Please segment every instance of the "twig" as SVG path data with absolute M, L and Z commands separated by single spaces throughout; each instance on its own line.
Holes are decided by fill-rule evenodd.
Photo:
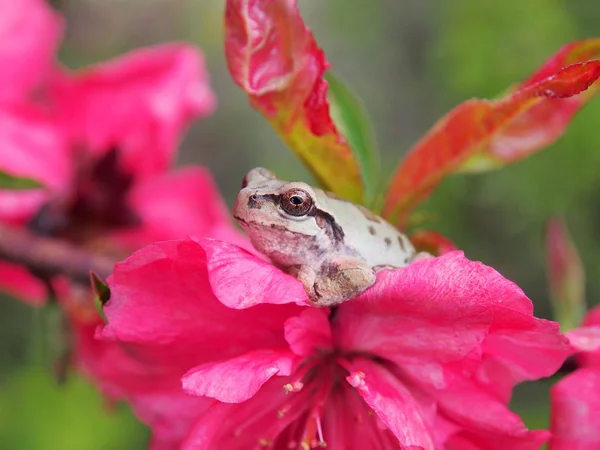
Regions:
M 90 283 L 90 271 L 94 272 L 104 279 L 112 273 L 115 261 L 102 255 L 98 255 L 69 243 L 58 239 L 37 236 L 24 229 L 13 228 L 5 225 L 0 225 L 0 259 L 23 265 L 33 273 L 46 277 L 56 276 L 61 274 L 67 276 L 73 281 L 87 285 Z

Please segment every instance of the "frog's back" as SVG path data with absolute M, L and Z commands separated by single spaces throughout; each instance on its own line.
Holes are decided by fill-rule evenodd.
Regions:
M 404 267 L 414 255 L 416 251 L 406 236 L 389 223 L 366 208 L 338 198 L 327 193 L 328 199 L 323 207 L 334 210 L 336 218 L 344 231 L 344 237 L 340 245 L 346 248 L 349 255 L 354 253 L 364 259 L 367 264 L 375 268 L 380 267 Z

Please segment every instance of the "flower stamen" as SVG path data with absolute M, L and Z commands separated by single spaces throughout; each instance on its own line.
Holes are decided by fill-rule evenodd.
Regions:
M 320 447 L 326 447 L 326 444 L 323 437 L 323 433 L 321 421 L 320 417 L 319 415 L 316 419 L 317 430 L 318 442 Z
M 300 381 L 293 381 L 295 382 L 284 384 L 283 388 L 286 393 L 298 392 L 304 387 L 304 383 Z
M 271 447 L 273 444 L 274 443 L 270 440 L 264 438 L 260 438 L 259 441 L 259 445 L 262 447 Z

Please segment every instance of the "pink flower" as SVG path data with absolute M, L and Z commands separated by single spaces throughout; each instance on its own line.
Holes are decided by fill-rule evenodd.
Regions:
M 33 104 L 33 99 L 45 85 L 51 72 L 55 51 L 59 43 L 64 23 L 44 0 L 24 0 L 16 2 L 1 2 L 0 7 L 0 83 L 0 137 L 2 144 L 0 155 L 0 171 L 16 176 L 32 176 L 52 190 L 60 189 L 68 177 L 70 169 L 68 162 L 63 160 L 62 154 L 66 149 L 64 140 L 49 118 L 38 106 Z M 24 221 L 46 196 L 43 191 L 13 192 L 0 190 L 0 220 Z
M 62 20 L 44 0 L 20 0 L 15 2 L 9 1 L 0 2 L 0 59 L 2 66 L 0 73 L 0 103 L 19 101 L 31 95 L 49 73 L 62 32 L 63 25 Z
M 20 96 L 11 95 L 10 102 L 1 103 L 5 97 L 0 91 L 0 138 L 4 144 L 0 156 L 0 171 L 15 176 L 30 177 L 40 182 L 44 188 L 24 191 L 0 191 L 0 222 L 17 226 L 28 226 L 37 232 L 103 251 L 120 259 L 141 246 L 158 239 L 181 238 L 191 233 L 206 232 L 204 223 L 228 224 L 227 212 L 218 200 L 208 199 L 206 204 L 219 205 L 219 212 L 206 210 L 197 196 L 208 182 L 202 169 L 191 169 L 166 175 L 183 131 L 193 119 L 210 113 L 215 105 L 200 51 L 186 44 L 169 44 L 140 50 L 77 72 L 57 68 L 53 58 L 63 22 L 40 0 L 26 0 L 17 7 L 0 7 L 0 36 L 11 33 L 19 34 L 0 44 L 0 63 L 7 68 L 0 77 L 7 92 L 20 92 Z M 0 285 L 2 289 L 33 304 L 43 303 L 47 295 L 45 286 L 28 272 L 13 264 L 0 261 Z M 154 201 L 149 203 L 147 195 L 152 195 Z M 200 217 L 205 210 L 211 215 Z
M 0 192 L 0 219 L 24 222 L 34 216 L 43 205 L 50 201 L 66 204 L 77 201 L 77 195 L 99 195 L 97 191 L 116 181 L 111 177 L 118 177 L 121 184 L 134 181 L 141 177 L 159 174 L 168 169 L 181 135 L 193 117 L 200 117 L 212 111 L 215 103 L 201 57 L 197 50 L 184 44 L 171 44 L 138 51 L 79 73 L 60 72 L 46 86 L 49 97 L 42 107 L 29 105 L 0 109 L 0 136 L 4 136 L 8 143 L 7 151 L 0 153 L 0 170 L 13 175 L 32 177 L 43 183 L 45 189 L 26 193 Z M 88 177 L 105 178 L 94 180 L 97 186 L 82 186 Z M 113 198 L 118 196 L 119 192 L 111 192 Z
M 94 338 L 96 330 L 101 323 L 94 311 L 88 310 L 88 320 L 83 320 L 80 312 L 72 324 L 77 368 L 93 381 L 102 392 L 112 401 L 128 400 L 141 421 L 153 425 L 152 450 L 176 449 L 200 410 L 205 410 L 210 404 L 210 400 L 186 395 L 181 389 L 179 372 L 168 366 L 149 364 L 135 354 L 131 354 L 128 347 L 117 343 L 98 340 Z M 89 304 L 89 290 L 81 290 L 81 304 Z M 75 293 L 72 288 L 68 293 L 73 297 Z M 71 297 L 70 305 L 76 304 Z
M 532 317 L 532 304 L 519 288 L 485 265 L 469 261 L 459 252 L 420 261 L 400 270 L 379 272 L 377 284 L 359 297 L 332 310 L 311 308 L 300 283 L 269 263 L 233 245 L 210 239 L 161 242 L 140 250 L 118 266 L 109 281 L 112 296 L 104 311 L 109 321 L 98 336 L 116 342 L 150 367 L 167 369 L 170 378 L 179 372 L 185 393 L 214 401 L 208 407 L 205 402 L 186 418 L 190 431 L 180 447 L 188 449 L 309 448 L 327 445 L 329 449 L 395 448 L 408 449 L 536 449 L 548 438 L 545 431 L 528 431 L 517 415 L 506 408 L 513 384 L 554 374 L 571 351 L 557 324 Z M 180 415 L 179 398 L 163 399 L 163 415 Z M 145 405 L 134 402 L 139 415 L 143 417 Z
M 104 394 L 114 400 L 126 400 L 131 403 L 141 420 L 153 424 L 155 435 L 153 442 L 153 449 L 167 449 L 176 448 L 200 410 L 206 409 L 210 400 L 186 395 L 181 389 L 181 369 L 141 357 L 136 350 L 117 342 L 94 339 L 95 331 L 103 323 L 92 305 L 89 289 L 76 286 L 58 279 L 55 285 L 62 306 L 68 315 L 73 330 L 75 362 L 77 368 L 94 381 Z M 227 210 L 208 172 L 199 168 L 190 168 L 148 179 L 136 185 L 130 195 L 130 200 L 143 226 L 118 231 L 111 235 L 110 240 L 131 249 L 154 240 L 186 235 L 211 236 L 246 245 L 241 235 L 232 227 Z
M 199 50 L 185 43 L 173 43 L 137 50 L 113 60 L 107 61 L 74 73 L 64 70 L 56 74 L 49 86 L 55 112 L 59 115 L 61 124 L 73 143 L 84 147 L 89 154 L 98 159 L 116 147 L 120 158 L 119 163 L 126 172 L 139 176 L 160 173 L 169 168 L 183 132 L 192 119 L 205 116 L 213 111 L 216 101 L 209 84 L 208 74 L 205 70 L 203 58 Z
M 552 437 L 549 444 L 549 450 L 595 450 L 600 448 L 600 307 L 596 307 L 589 312 L 581 328 L 568 332 L 567 335 L 573 347 L 579 352 L 576 356 L 579 368 L 556 384 L 551 390 L 551 427 Z
M 0 156 L 0 170 L 14 176 L 30 177 L 42 183 L 45 188 L 26 192 L 0 191 L 0 221 L 23 224 L 31 220 L 47 202 L 66 204 L 74 202 L 82 189 L 82 182 L 96 172 L 118 171 L 121 178 L 138 178 L 162 173 L 169 168 L 181 135 L 192 119 L 207 115 L 214 109 L 215 99 L 210 87 L 202 56 L 196 48 L 182 43 L 168 44 L 137 50 L 121 57 L 75 72 L 57 66 L 55 54 L 62 32 L 62 19 L 42 0 L 24 0 L 17 2 L 4 2 L 0 9 L 0 60 L 3 68 L 0 78 L 0 138 L 4 144 Z
M 199 166 L 168 172 L 181 135 L 192 120 L 210 113 L 215 105 L 200 51 L 186 44 L 171 44 L 140 50 L 78 72 L 56 67 L 54 52 L 60 35 L 61 21 L 41 0 L 21 0 L 0 4 L 0 46 L 0 63 L 4 68 L 0 74 L 0 138 L 4 144 L 0 156 L 0 172 L 37 179 L 44 188 L 27 191 L 0 191 L 0 223 L 23 227 L 120 259 L 136 249 L 153 241 L 196 235 L 210 236 L 242 243 L 240 236 L 231 225 L 229 214 L 208 172 Z M 71 324 L 76 365 L 112 399 L 130 398 L 138 404 L 143 419 L 153 423 L 160 438 L 155 445 L 171 445 L 175 435 L 179 440 L 187 411 L 196 412 L 207 400 L 185 395 L 180 388 L 180 373 L 169 376 L 169 368 L 150 367 L 134 358 L 119 344 L 94 340 L 95 330 L 102 322 L 93 305 L 90 289 L 54 276 L 50 281 L 61 305 Z M 0 260 L 0 287 L 15 296 L 36 305 L 43 304 L 49 295 L 47 284 L 19 265 Z M 166 400 L 177 403 L 183 411 L 164 416 L 161 406 Z M 121 384 L 124 379 L 131 380 L 131 384 Z

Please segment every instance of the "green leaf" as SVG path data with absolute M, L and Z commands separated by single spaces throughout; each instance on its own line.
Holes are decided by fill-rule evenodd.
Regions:
M 330 111 L 335 124 L 348 141 L 353 152 L 359 163 L 365 190 L 365 199 L 367 204 L 373 203 L 377 191 L 380 167 L 380 160 L 379 151 L 370 121 L 362 100 L 342 80 L 327 71 L 325 78 L 329 85 L 328 98 L 331 107 Z
M 36 189 L 42 187 L 43 185 L 37 181 L 33 179 L 25 177 L 17 177 L 7 174 L 6 172 L 0 171 L 0 189 L 15 190 L 23 190 Z
M 111 297 L 111 293 L 110 289 L 106 283 L 99 276 L 93 272 L 90 272 L 90 277 L 92 288 L 94 300 L 94 304 L 96 308 L 98 313 L 104 322 L 107 323 L 107 319 L 104 313 L 103 308 L 105 304 L 109 301 Z

